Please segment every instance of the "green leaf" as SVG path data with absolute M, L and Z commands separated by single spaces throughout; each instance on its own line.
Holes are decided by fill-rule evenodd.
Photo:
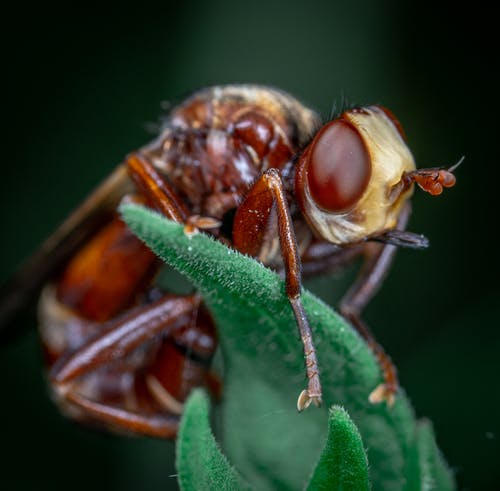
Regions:
M 325 446 L 308 487 L 309 490 L 356 491 L 370 490 L 368 470 L 368 462 L 361 437 L 358 430 L 346 411 L 342 407 L 334 406 L 330 411 L 328 426 L 328 438 Z
M 249 489 L 221 452 L 211 432 L 209 424 L 209 404 L 208 399 L 204 392 L 198 389 L 193 392 L 186 403 L 180 426 L 177 442 L 177 455 L 176 464 L 178 472 L 180 486 L 182 490 L 238 490 Z
M 327 408 L 335 404 L 343 405 L 356 422 L 367 448 L 373 491 L 419 490 L 418 460 L 414 456 L 416 452 L 416 427 L 413 412 L 403 393 L 392 408 L 368 403 L 368 395 L 381 381 L 380 369 L 371 351 L 346 322 L 326 305 L 308 292 L 303 292 L 303 302 L 314 334 L 321 373 L 324 407 L 319 409 L 312 407 L 302 413 L 296 411 L 296 399 L 305 385 L 303 351 L 293 314 L 285 293 L 283 280 L 251 258 L 245 257 L 204 234 L 186 236 L 183 227 L 139 206 L 127 205 L 121 208 L 125 220 L 133 231 L 158 255 L 188 278 L 200 291 L 216 319 L 224 363 L 224 398 L 220 407 L 221 439 L 225 453 L 240 472 L 257 489 L 303 489 L 321 453 L 328 416 Z
M 451 472 L 444 460 L 435 442 L 433 429 L 431 423 L 426 420 L 418 421 L 417 430 L 417 443 L 420 465 L 421 491 L 452 491 L 456 489 L 453 477 Z

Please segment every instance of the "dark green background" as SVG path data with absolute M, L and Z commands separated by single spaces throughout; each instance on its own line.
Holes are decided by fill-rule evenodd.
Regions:
M 255 82 L 275 85 L 291 92 L 326 115 L 340 97 L 359 103 L 384 103 L 400 118 L 419 166 L 449 165 L 465 154 L 467 160 L 458 171 L 458 186 L 436 199 L 416 192 L 411 229 L 428 235 L 432 247 L 426 252 L 401 251 L 385 286 L 367 310 L 366 318 L 399 367 L 402 382 L 419 415 L 432 418 L 439 444 L 456 474 L 460 490 L 492 490 L 500 487 L 498 402 L 500 329 L 497 314 L 499 296 L 497 242 L 492 236 L 498 225 L 497 81 L 493 75 L 497 59 L 491 13 L 423 6 L 414 2 L 351 2 L 243 3 L 220 0 L 154 8 L 143 3 L 130 10 L 124 6 L 112 11 L 26 9 L 5 20 L 7 53 L 3 65 L 4 92 L 3 107 L 4 135 L 1 190 L 1 278 L 6 278 L 103 176 L 130 151 L 152 138 L 147 128 L 158 121 L 161 100 L 176 99 L 201 86 L 232 82 Z M 87 432 L 62 419 L 46 396 L 33 313 L 18 323 L 27 327 L 24 334 L 0 348 L 2 391 L 0 410 L 2 458 L 0 482 L 16 483 L 19 489 L 85 489 L 165 489 L 174 482 L 171 443 L 108 436 Z M 315 284 L 315 291 L 327 297 L 332 287 L 330 279 Z

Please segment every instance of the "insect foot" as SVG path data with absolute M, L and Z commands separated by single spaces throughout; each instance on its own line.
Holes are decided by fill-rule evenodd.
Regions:
M 210 217 L 202 217 L 198 215 L 193 215 L 188 218 L 184 227 L 184 231 L 185 235 L 190 236 L 196 235 L 200 229 L 204 230 L 217 228 L 221 226 L 221 222 L 220 221 Z
M 386 401 L 387 405 L 389 408 L 393 406 L 395 401 L 396 393 L 397 389 L 393 386 L 388 384 L 382 383 L 377 386 L 369 395 L 369 402 L 373 404 L 377 404 Z
M 316 394 L 312 393 L 308 390 L 304 389 L 300 394 L 297 401 L 297 408 L 299 412 L 300 412 L 309 407 L 313 402 L 317 407 L 321 407 L 322 401 L 321 394 Z

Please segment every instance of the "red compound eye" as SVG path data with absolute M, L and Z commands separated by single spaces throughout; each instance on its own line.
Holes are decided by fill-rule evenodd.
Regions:
M 324 126 L 313 141 L 307 164 L 307 179 L 310 195 L 318 206 L 326 211 L 333 212 L 339 212 L 347 210 L 354 206 L 366 189 L 371 175 L 371 164 L 370 157 L 363 141 L 358 131 L 345 121 L 337 120 Z

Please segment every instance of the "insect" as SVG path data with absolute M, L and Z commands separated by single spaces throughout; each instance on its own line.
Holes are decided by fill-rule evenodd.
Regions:
M 202 230 L 285 275 L 286 290 L 304 346 L 307 386 L 298 397 L 298 410 L 321 403 L 322 389 L 312 334 L 301 301 L 302 275 L 313 275 L 345 265 L 359 255 L 365 260 L 359 276 L 340 303 L 340 312 L 366 340 L 380 363 L 385 381 L 368 396 L 372 402 L 393 401 L 398 389 L 397 371 L 362 320 L 361 312 L 378 288 L 398 246 L 421 248 L 428 246 L 425 237 L 405 231 L 414 183 L 433 196 L 454 185 L 454 168 L 416 169 L 399 121 L 384 106 L 352 107 L 324 123 L 317 114 L 283 91 L 256 85 L 231 85 L 201 89 L 170 111 L 157 138 L 128 157 L 55 232 L 4 289 L 0 306 L 0 324 L 5 326 L 25 303 L 42 288 L 39 304 L 40 333 L 47 361 L 53 397 L 64 413 L 79 421 L 114 430 L 166 438 L 174 438 L 184 401 L 192 387 L 205 386 L 217 393 L 220 389 L 209 368 L 217 343 L 215 325 L 198 294 L 176 295 L 152 285 L 161 265 L 151 251 L 132 235 L 115 211 L 122 200 L 143 203 L 184 226 L 187 234 Z

